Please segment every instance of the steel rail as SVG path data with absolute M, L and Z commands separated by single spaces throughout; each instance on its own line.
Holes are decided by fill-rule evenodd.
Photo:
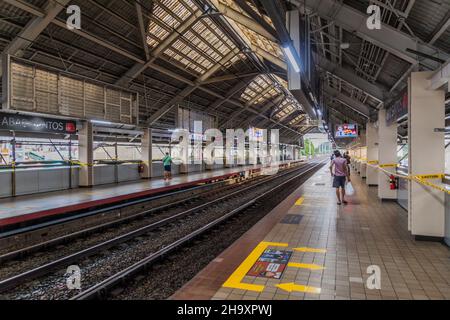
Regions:
M 97 215 L 108 212 L 108 211 L 120 209 L 145 202 L 154 201 L 159 199 L 193 191 L 211 186 L 217 184 L 221 183 L 222 181 L 211 183 L 212 184 L 191 187 L 186 189 L 173 191 L 174 192 L 165 193 L 153 196 L 144 197 L 140 199 L 129 201 L 122 203 L 109 205 L 106 207 L 94 210 L 85 211 L 81 213 L 72 215 L 68 217 L 57 219 L 42 223 L 31 226 L 18 229 L 12 231 L 8 231 L 0 233 L 0 240 L 9 237 L 52 226 L 76 220 L 91 216 Z
M 193 199 L 194 198 L 185 198 L 187 199 L 182 199 L 153 208 L 139 212 L 117 220 L 107 222 L 81 230 L 30 246 L 23 248 L 1 255 L 0 256 L 0 263 L 4 263 L 15 259 L 20 258 L 37 251 L 68 242 L 68 241 L 82 237 L 97 233 L 104 230 L 150 215 L 158 211 L 173 207 Z M 223 181 L 218 182 L 174 192 L 167 194 L 160 195 L 123 204 L 106 208 L 101 210 L 101 213 L 107 212 L 115 210 L 145 202 L 158 200 L 180 194 L 187 193 L 200 189 L 221 184 Z M 201 195 L 194 197 L 198 199 Z M 97 210 L 95 214 L 100 214 Z M 289 174 L 291 171 L 284 174 Z
M 69 300 L 85 300 L 103 297 L 107 294 L 110 289 L 124 282 L 135 274 L 146 268 L 153 263 L 200 235 L 204 233 L 233 216 L 251 206 L 264 197 L 276 191 L 290 182 L 323 165 L 326 162 L 322 161 L 318 165 L 313 166 L 258 196 L 249 202 L 244 204 L 213 221 L 198 229 L 182 238 L 177 240 L 160 250 L 148 256 L 140 261 L 108 278 L 73 297 Z
M 70 264 L 82 258 L 84 258 L 105 250 L 147 233 L 170 223 L 176 220 L 187 216 L 207 207 L 238 195 L 246 191 L 254 188 L 260 185 L 283 177 L 294 172 L 294 170 L 270 178 L 231 193 L 190 209 L 150 224 L 119 236 L 74 253 L 35 268 L 24 272 L 4 280 L 0 281 L 0 292 L 10 289 L 29 280 L 42 276 L 59 267 Z M 309 165 L 307 165 L 300 167 L 302 168 Z M 304 173 L 300 173 L 297 177 Z

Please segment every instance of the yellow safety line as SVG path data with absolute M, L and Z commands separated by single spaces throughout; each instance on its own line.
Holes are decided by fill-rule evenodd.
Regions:
M 270 246 L 277 247 L 288 247 L 288 243 L 279 243 L 265 242 L 261 242 L 250 254 L 235 271 L 228 279 L 223 285 L 223 287 L 239 289 L 250 291 L 261 292 L 264 290 L 265 286 L 263 285 L 258 285 L 242 283 L 242 280 L 265 250 Z
M 283 283 L 285 284 L 280 284 L 276 285 L 276 287 L 288 292 L 294 292 L 292 291 L 299 292 L 312 293 L 316 294 L 320 294 L 321 292 L 321 288 L 311 287 L 310 286 L 298 285 L 294 283 Z
M 316 253 L 325 253 L 328 251 L 324 249 L 309 248 L 307 247 L 298 247 L 300 248 L 295 248 L 292 250 L 299 252 Z
M 325 268 L 325 267 L 315 264 L 297 263 L 291 262 L 293 263 L 288 263 L 288 267 L 298 268 L 301 269 L 318 270 L 324 270 Z
M 302 197 L 298 199 L 295 204 L 297 206 L 301 206 L 304 202 L 305 198 L 303 197 Z

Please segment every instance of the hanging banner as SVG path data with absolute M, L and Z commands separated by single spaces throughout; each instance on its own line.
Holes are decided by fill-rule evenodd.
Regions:
M 65 134 L 72 134 L 76 133 L 77 127 L 76 121 L 69 120 L 65 120 L 50 118 L 45 118 L 36 116 L 24 115 L 0 112 L 0 130 L 16 131 L 31 132 L 54 133 Z

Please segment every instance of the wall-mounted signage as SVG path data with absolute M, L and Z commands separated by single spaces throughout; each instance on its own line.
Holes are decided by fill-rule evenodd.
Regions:
M 386 116 L 386 122 L 388 126 L 395 122 L 399 119 L 408 114 L 408 93 L 404 92 L 401 97 L 397 100 L 387 109 Z
M 335 136 L 337 138 L 357 138 L 358 136 L 358 129 L 356 124 L 339 124 L 341 125 L 336 125 Z
M 71 120 L 65 120 L 49 118 L 45 118 L 36 116 L 24 115 L 0 112 L 0 130 L 31 132 L 56 133 L 65 134 L 72 134 L 76 133 L 77 127 L 76 122 Z

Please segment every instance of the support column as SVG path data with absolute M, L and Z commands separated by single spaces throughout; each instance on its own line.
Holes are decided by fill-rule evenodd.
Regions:
M 379 164 L 383 170 L 385 170 L 391 173 L 396 173 L 397 157 L 397 125 L 394 121 L 391 125 L 387 125 L 386 118 L 386 109 L 379 110 L 379 131 L 378 129 L 379 139 L 378 152 Z M 397 199 L 397 190 L 390 190 L 389 175 L 379 169 L 378 174 L 378 197 L 381 199 Z
M 366 138 L 367 134 L 365 129 L 361 129 L 359 135 L 359 142 L 360 146 L 358 149 L 358 155 L 359 159 L 357 167 L 357 172 L 360 174 L 361 178 L 366 178 L 366 166 L 365 161 L 367 161 L 366 144 Z
M 357 159 L 355 167 L 355 171 L 356 170 L 358 174 L 361 174 L 361 147 L 359 147 L 358 149 L 357 147 L 356 154 L 355 152 Z
M 374 166 L 378 165 L 378 132 L 377 124 L 372 122 L 368 122 L 366 130 L 367 134 L 366 142 L 367 144 L 367 155 L 366 178 L 366 184 L 369 186 L 378 186 L 378 169 Z
M 79 187 L 90 187 L 94 185 L 94 168 L 93 135 L 93 124 L 87 120 L 82 123 L 82 128 L 80 129 L 78 134 L 79 144 L 79 160 L 81 164 L 80 170 L 79 181 Z
M 140 176 L 144 179 L 148 179 L 152 177 L 153 176 L 152 165 L 152 129 L 150 128 L 145 128 L 144 130 L 144 134 L 141 141 L 142 146 L 141 147 L 142 151 L 141 154 L 141 159 L 143 163 L 143 170 Z
M 10 97 L 11 93 L 10 64 L 10 55 L 4 54 L 0 56 L 1 60 L 0 63 L 0 76 L 2 80 L 2 99 L 0 102 L 0 109 L 2 109 L 6 110 L 10 109 Z
M 445 91 L 428 90 L 429 86 L 429 78 L 433 72 L 413 72 L 409 81 L 409 162 L 409 174 L 413 176 L 420 175 L 443 174 L 445 169 L 445 137 L 443 132 L 435 132 L 435 128 L 445 128 Z M 443 239 L 445 231 L 445 193 L 420 184 L 414 181 L 409 181 L 409 225 L 411 233 L 418 238 Z M 427 180 L 435 184 L 442 184 L 441 179 Z

